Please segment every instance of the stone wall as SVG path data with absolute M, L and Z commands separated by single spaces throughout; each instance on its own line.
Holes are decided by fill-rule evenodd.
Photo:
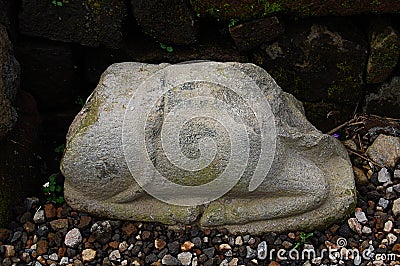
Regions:
M 79 1 L 57 0 L 25 0 L 19 1 L 0 0 L 0 21 L 13 31 L 15 54 L 21 65 L 22 74 L 21 87 L 36 98 L 43 120 L 43 137 L 62 140 L 73 117 L 97 83 L 102 72 L 112 63 L 126 61 L 153 63 L 167 62 L 171 63 L 200 59 L 222 61 L 252 62 L 266 69 L 284 90 L 291 93 L 303 102 L 309 119 L 322 131 L 327 131 L 352 117 L 355 111 L 364 111 L 390 116 L 400 116 L 395 110 L 399 107 L 399 83 L 395 77 L 400 75 L 397 65 L 400 50 L 398 33 L 399 23 L 400 2 L 396 0 L 336 1 L 240 0 L 176 0 L 170 1 L 148 0 L 85 0 Z

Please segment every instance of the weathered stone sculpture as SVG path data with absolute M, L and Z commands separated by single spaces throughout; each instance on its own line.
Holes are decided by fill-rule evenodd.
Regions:
M 167 224 L 199 222 L 202 227 L 224 227 L 233 232 L 257 233 L 298 229 L 309 229 L 326 225 L 345 216 L 355 203 L 355 191 L 352 169 L 346 151 L 339 141 L 318 131 L 306 120 L 302 106 L 293 96 L 282 91 L 268 73 L 252 64 L 205 62 L 191 62 L 177 65 L 162 64 L 122 63 L 110 66 L 103 75 L 98 86 L 72 124 L 69 131 L 61 169 L 65 177 L 65 197 L 73 208 L 99 215 L 114 218 L 161 222 Z

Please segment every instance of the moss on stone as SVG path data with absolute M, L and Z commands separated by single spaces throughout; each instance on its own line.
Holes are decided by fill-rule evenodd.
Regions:
M 369 59 L 368 59 L 366 79 L 368 83 L 378 83 L 382 82 L 388 78 L 392 72 L 396 65 L 400 53 L 399 48 L 399 39 L 397 35 L 391 27 L 387 27 L 386 31 L 376 35 L 377 36 L 372 36 L 371 45 L 371 53 Z

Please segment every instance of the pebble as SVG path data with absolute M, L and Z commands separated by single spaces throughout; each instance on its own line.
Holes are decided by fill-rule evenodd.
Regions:
M 353 165 L 353 170 L 356 184 L 358 185 L 356 186 L 365 186 L 369 184 L 369 183 L 368 179 L 363 170 L 354 166 Z
M 220 251 L 227 250 L 231 250 L 231 246 L 228 244 L 221 244 L 220 246 L 219 244 L 219 249 Z
M 122 227 L 122 233 L 125 235 L 129 237 L 132 235 L 137 233 L 137 229 L 135 225 L 133 223 L 129 222 L 125 222 Z
M 60 265 L 67 265 L 69 262 L 68 257 L 62 257 L 60 261 Z
M 207 248 L 203 250 L 203 252 L 206 256 L 207 254 L 207 257 L 211 259 L 212 257 L 213 259 L 215 252 L 215 248 L 213 247 L 209 247 L 211 248 Z
M 181 246 L 181 251 L 185 252 L 191 250 L 194 246 L 194 244 L 190 241 L 185 241 Z
M 37 242 L 37 250 L 36 250 L 39 255 L 42 255 L 47 253 L 48 249 L 48 242 L 45 240 L 41 240 Z
M 91 230 L 90 230 L 96 240 L 103 244 L 105 244 L 109 242 L 112 236 L 112 229 L 111 225 L 109 221 L 100 221 L 102 222 L 97 222 L 92 225 Z
M 243 240 L 241 236 L 237 236 L 235 239 L 235 245 L 239 246 L 243 245 Z
M 27 221 L 23 226 L 24 230 L 29 234 L 33 233 L 34 232 L 36 228 L 35 224 L 29 221 Z M 1 238 L 0 236 L 0 240 L 1 242 Z
M 400 158 L 400 137 L 396 137 L 380 134 L 375 140 L 372 144 L 367 150 L 366 153 L 369 157 L 371 159 L 377 163 L 384 165 L 391 168 L 395 168 L 396 164 Z
M 384 225 L 384 232 L 388 233 L 392 231 L 393 227 L 393 222 L 389 220 L 390 221 L 387 221 Z
M 368 235 L 372 233 L 372 231 L 370 227 L 364 226 L 363 225 L 362 232 L 363 234 Z
M 122 253 L 126 251 L 129 247 L 129 244 L 125 241 L 124 241 L 120 243 L 118 247 L 118 250 Z
M 385 183 L 391 181 L 391 177 L 389 172 L 388 172 L 387 168 L 382 168 L 378 173 L 378 181 L 381 183 Z
M 400 184 L 397 184 L 392 187 L 395 192 L 400 193 Z
M 179 260 L 172 256 L 173 255 L 168 254 L 166 255 L 162 258 L 162 264 L 166 265 L 170 265 L 175 266 L 173 265 L 178 265 L 180 264 Z
M 82 257 L 82 259 L 84 263 L 86 262 L 90 262 L 94 260 L 96 256 L 96 251 L 92 249 L 87 249 L 83 250 L 81 255 Z
M 49 255 L 49 259 L 53 261 L 58 261 L 58 255 L 55 253 L 53 253 Z
M 57 211 L 53 204 L 49 203 L 47 204 L 45 204 L 44 208 L 45 212 L 45 216 L 47 219 L 51 219 L 56 217 L 57 213 Z
M 192 254 L 189 252 L 183 252 L 179 254 L 178 255 L 177 257 L 178 259 L 181 263 L 183 265 L 190 265 L 192 258 Z
M 239 259 L 237 258 L 233 258 L 228 264 L 228 266 L 237 266 L 239 261 Z
M 15 254 L 14 246 L 10 245 L 3 245 L 4 249 L 5 249 L 4 254 L 4 255 L 6 258 L 13 257 Z
M 119 261 L 121 259 L 121 255 L 119 251 L 120 250 L 115 250 L 111 252 L 109 256 L 110 261 Z
M 386 209 L 389 205 L 390 202 L 388 202 L 390 201 L 384 198 L 380 198 L 378 204 L 380 206 L 384 209 Z
M 362 257 L 358 255 L 358 256 L 355 257 L 353 261 L 354 265 L 357 266 L 361 264 L 362 262 Z
M 394 214 L 396 217 L 399 213 L 400 215 L 400 198 L 395 200 L 394 200 L 392 208 L 393 215 Z
M 50 222 L 50 225 L 53 230 L 58 231 L 66 231 L 68 228 L 68 219 L 58 219 Z
M 78 246 L 82 241 L 82 236 L 78 228 L 73 228 L 66 234 L 64 244 L 68 247 L 73 248 L 77 248 Z
M 395 234 L 389 233 L 387 236 L 388 244 L 391 245 L 395 243 L 396 243 L 397 239 L 397 236 L 393 235 Z
M 400 179 L 400 170 L 398 169 L 397 168 L 394 172 L 394 178 L 399 179 Z
M 34 223 L 39 224 L 44 223 L 45 221 L 45 214 L 44 210 L 38 210 L 34 215 L 33 219 Z
M 246 257 L 248 259 L 252 259 L 257 257 L 257 251 L 253 249 L 249 246 L 246 246 L 246 252 L 247 250 Z
M 348 220 L 348 224 L 351 230 L 352 230 L 360 235 L 362 234 L 362 226 L 358 221 L 356 218 L 349 218 Z
M 161 250 L 166 246 L 166 242 L 163 240 L 158 238 L 156 239 L 155 240 L 155 247 L 157 250 Z
M 263 260 L 265 260 L 267 256 L 267 245 L 266 241 L 263 241 L 259 243 L 257 247 L 257 255 L 258 259 Z
M 358 222 L 363 223 L 361 224 L 365 224 L 368 220 L 365 214 L 362 210 L 361 208 L 356 208 L 355 212 L 355 216 Z
M 16 231 L 13 235 L 12 240 L 11 238 L 11 243 L 13 243 L 17 241 L 22 236 L 22 232 L 20 231 Z

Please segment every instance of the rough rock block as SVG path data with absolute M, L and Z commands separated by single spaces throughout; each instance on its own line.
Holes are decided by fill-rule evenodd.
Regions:
M 381 85 L 376 93 L 371 93 L 366 96 L 365 102 L 364 111 L 370 114 L 374 114 L 384 116 L 396 118 L 400 118 L 400 76 L 395 76 L 388 82 Z
M 230 33 L 235 42 L 236 46 L 242 51 L 249 50 L 258 46 L 263 43 L 271 41 L 283 33 L 284 27 L 277 17 L 271 17 L 243 23 L 229 28 Z
M 73 208 L 108 217 L 146 221 L 156 221 L 168 224 L 199 222 L 202 227 L 224 227 L 233 232 L 247 232 L 256 233 L 321 227 L 345 216 L 355 204 L 355 193 L 353 171 L 346 151 L 339 141 L 318 131 L 306 120 L 302 106 L 293 96 L 282 91 L 268 73 L 253 64 L 225 63 L 199 61 L 173 65 L 165 64 L 155 65 L 140 63 L 121 63 L 110 66 L 103 75 L 98 86 L 70 127 L 61 169 L 65 177 L 65 198 Z
M 157 40 L 163 43 L 181 45 L 187 45 L 196 42 L 198 33 L 196 28 L 194 14 L 188 5 L 185 0 L 172 0 L 168 1 L 156 0 L 132 0 L 132 7 L 134 15 L 138 23 L 148 35 L 152 36 Z
M 317 102 L 321 101 L 343 104 L 353 104 L 361 99 L 363 88 L 363 81 L 362 77 L 365 70 L 365 64 L 367 57 L 367 45 L 363 38 L 360 30 L 348 21 L 331 19 L 329 22 L 305 21 L 300 24 L 287 25 L 285 33 L 273 42 L 262 46 L 254 52 L 254 61 L 265 68 L 283 89 L 303 101 Z
M 125 4 L 123 0 L 114 0 L 110 1 L 94 0 L 73 1 L 53 0 L 55 1 L 45 0 L 24 0 L 22 3 L 22 10 L 19 16 L 19 24 L 21 33 L 32 36 L 36 36 L 58 41 L 79 43 L 83 45 L 97 47 L 101 45 L 112 48 L 118 48 L 122 40 L 122 36 L 121 29 L 127 13 Z
M 369 33 L 370 37 L 370 53 L 367 64 L 367 68 L 366 79 L 367 83 L 379 83 L 383 82 L 390 76 L 396 65 L 399 57 L 400 51 L 399 47 L 400 41 L 398 33 L 393 27 L 391 22 L 386 20 L 381 19 L 377 19 L 372 21 L 371 25 L 372 25 Z

